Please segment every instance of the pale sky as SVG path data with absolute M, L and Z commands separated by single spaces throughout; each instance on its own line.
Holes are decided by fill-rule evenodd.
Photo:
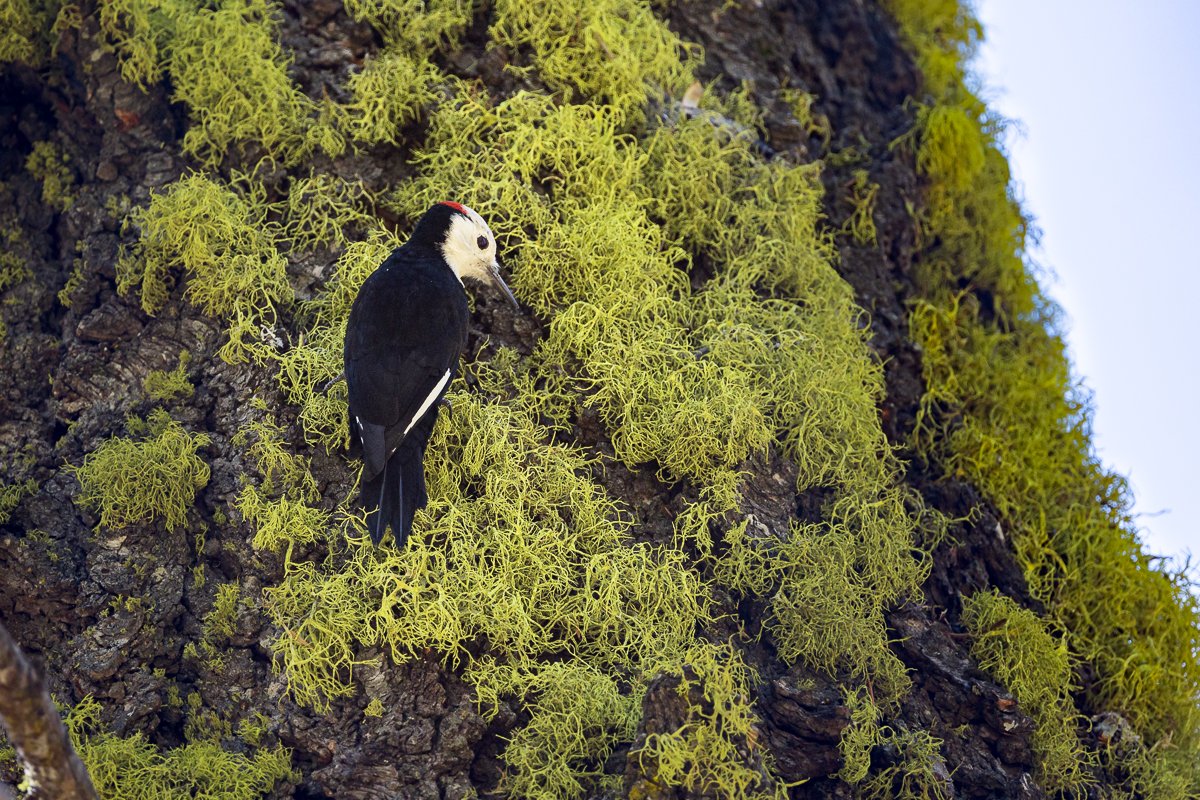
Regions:
M 1200 319 L 1200 49 L 1200 3 L 1193 0 L 979 0 L 974 7 L 985 27 L 985 42 L 975 63 L 989 106 L 1020 124 L 1007 138 L 1010 158 L 1026 206 L 1042 231 L 1041 245 L 1032 255 L 1055 275 L 1042 283 L 1065 310 L 1073 367 L 1093 392 L 1095 441 L 1104 464 L 1131 479 L 1144 542 L 1149 552 L 1179 558 L 1188 551 L 1200 558 Z

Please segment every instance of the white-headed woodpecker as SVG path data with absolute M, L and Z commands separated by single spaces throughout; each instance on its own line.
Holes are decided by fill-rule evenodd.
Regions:
M 518 303 L 500 276 L 494 235 L 479 214 L 457 203 L 445 202 L 433 206 L 421 217 L 408 241 L 392 253 L 363 284 L 352 306 L 347 325 L 344 348 L 345 375 L 348 387 L 350 441 L 360 446 L 364 464 L 359 502 L 368 515 L 368 526 L 373 543 L 379 544 L 390 525 L 398 548 L 403 546 L 410 533 L 414 513 L 427 504 L 423 463 L 424 453 L 438 414 L 439 403 L 458 370 L 460 356 L 467 339 L 469 312 L 463 278 L 487 281 L 501 289 L 515 308 Z

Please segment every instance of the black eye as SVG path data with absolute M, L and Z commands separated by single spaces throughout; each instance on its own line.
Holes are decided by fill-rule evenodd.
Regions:
M 486 250 L 489 245 L 489 241 L 487 237 L 482 235 L 477 238 L 477 243 L 478 247 L 482 250 Z

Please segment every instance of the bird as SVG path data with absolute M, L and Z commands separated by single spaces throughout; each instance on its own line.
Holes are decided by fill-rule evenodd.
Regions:
M 361 452 L 363 465 L 358 503 L 366 515 L 371 541 L 378 547 L 390 526 L 397 548 L 402 548 L 410 535 L 414 513 L 427 504 L 423 457 L 445 394 L 458 371 L 460 358 L 466 343 L 470 315 L 464 279 L 493 284 L 518 311 L 518 301 L 500 275 L 495 236 L 479 214 L 460 203 L 445 201 L 433 205 L 418 221 L 406 243 L 392 251 L 362 285 L 352 305 L 347 321 L 344 344 L 344 372 L 348 390 L 348 423 L 352 448 Z

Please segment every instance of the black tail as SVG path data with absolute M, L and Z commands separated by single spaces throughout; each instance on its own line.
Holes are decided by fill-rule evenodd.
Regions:
M 424 508 L 428 501 L 423 466 L 424 453 L 436 416 L 436 409 L 432 409 L 412 430 L 388 460 L 383 471 L 373 478 L 363 483 L 359 500 L 360 504 L 368 514 L 368 529 L 373 543 L 378 547 L 388 530 L 391 526 L 397 549 L 403 548 L 411 532 L 413 518 L 417 510 Z

